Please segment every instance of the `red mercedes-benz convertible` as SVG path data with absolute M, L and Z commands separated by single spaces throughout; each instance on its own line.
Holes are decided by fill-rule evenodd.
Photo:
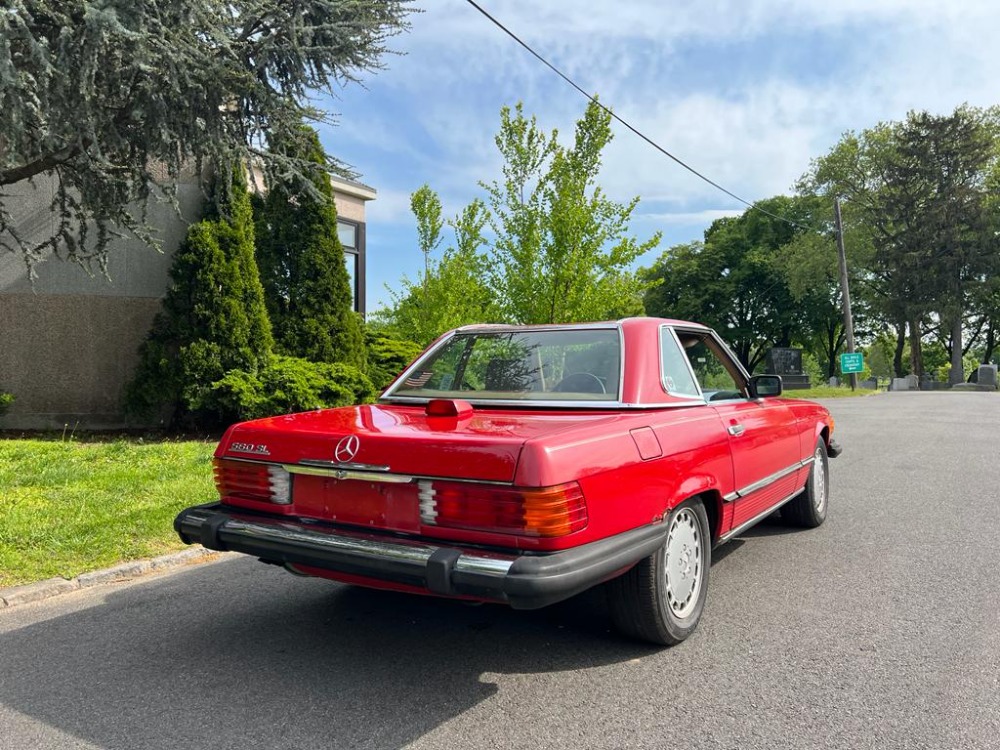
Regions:
M 562 600 L 604 583 L 614 623 L 623 633 L 658 644 L 676 644 L 696 628 L 707 593 L 712 549 L 777 510 L 792 524 L 813 528 L 824 522 L 828 501 L 828 457 L 839 455 L 829 411 L 813 402 L 781 399 L 781 378 L 768 375 L 749 376 L 717 334 L 698 324 L 648 317 L 605 323 L 525 326 L 468 326 L 443 335 L 396 379 L 375 404 L 280 416 L 233 425 L 220 441 L 213 463 L 220 501 L 182 510 L 174 524 L 184 542 L 246 553 L 298 573 L 379 588 L 535 608 Z

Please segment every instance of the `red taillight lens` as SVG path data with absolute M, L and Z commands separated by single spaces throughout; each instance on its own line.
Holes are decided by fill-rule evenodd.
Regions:
M 573 533 L 586 527 L 588 520 L 585 500 L 580 486 L 575 482 L 556 486 L 536 489 L 498 487 L 456 482 L 420 481 L 419 486 L 421 518 L 424 523 L 447 527 L 540 537 L 557 537 Z
M 290 477 L 283 467 L 269 464 L 230 460 L 215 458 L 213 470 L 216 487 L 221 497 L 232 497 L 287 505 L 290 501 Z

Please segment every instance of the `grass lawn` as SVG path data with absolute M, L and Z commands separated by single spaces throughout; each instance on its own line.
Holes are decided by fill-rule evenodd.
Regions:
M 151 557 L 184 547 L 172 529 L 173 518 L 183 507 L 214 499 L 210 459 L 216 443 L 199 441 L 149 442 L 134 440 L 91 442 L 27 439 L 0 439 L 0 588 L 60 576 L 67 578 L 129 560 Z
M 880 391 L 865 389 L 857 389 L 852 391 L 849 385 L 844 386 L 822 386 L 803 389 L 785 390 L 782 394 L 783 397 L 792 398 L 815 399 L 826 398 L 859 397 L 874 395 Z

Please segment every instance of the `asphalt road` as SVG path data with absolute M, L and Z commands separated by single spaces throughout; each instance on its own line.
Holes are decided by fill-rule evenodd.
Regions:
M 83 748 L 150 750 L 182 748 L 672 748 L 1000 748 L 1000 395 L 975 393 L 894 393 L 829 402 L 845 453 L 832 463 L 831 510 L 825 526 L 803 533 L 769 522 L 716 551 L 706 612 L 697 633 L 680 647 L 657 651 L 612 635 L 602 599 L 593 592 L 546 610 L 528 613 L 375 592 L 302 578 L 241 558 L 0 611 L 0 750 Z

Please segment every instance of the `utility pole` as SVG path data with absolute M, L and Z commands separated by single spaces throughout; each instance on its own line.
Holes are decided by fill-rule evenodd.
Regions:
M 855 345 L 848 276 L 845 247 L 844 243 L 840 201 L 839 198 L 835 198 L 834 204 L 841 288 L 843 304 L 843 313 L 847 344 L 847 351 L 852 354 L 855 350 Z M 857 373 L 850 373 L 850 379 L 852 391 L 857 389 Z

